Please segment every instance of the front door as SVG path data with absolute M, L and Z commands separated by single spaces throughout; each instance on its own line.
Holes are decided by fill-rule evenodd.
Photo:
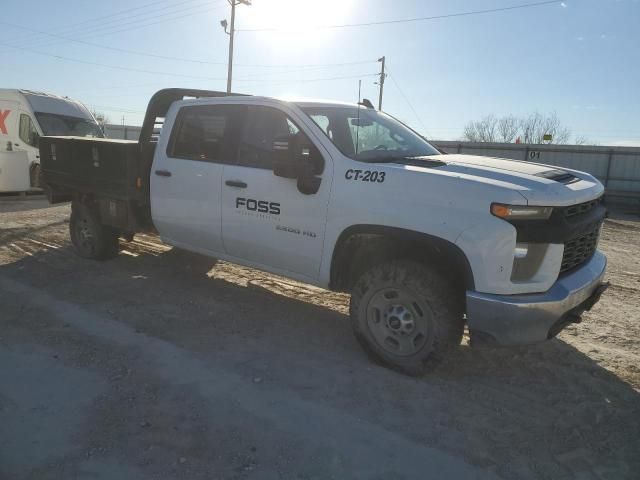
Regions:
M 252 105 L 243 107 L 243 126 L 238 145 L 236 163 L 224 165 L 222 188 L 222 230 L 224 245 L 227 254 L 241 260 L 276 271 L 290 272 L 310 278 L 317 278 L 321 261 L 332 169 L 329 164 L 325 165 L 320 187 L 317 193 L 310 195 L 301 194 L 298 190 L 296 180 L 275 176 L 272 170 L 272 150 L 274 139 L 300 132 L 300 126 L 282 110 L 273 107 Z
M 18 139 L 15 140 L 14 146 L 14 150 L 27 152 L 29 159 L 29 165 L 38 164 L 40 163 L 38 145 L 39 139 L 39 135 L 34 122 L 30 115 L 23 111 L 18 111 L 16 117 L 17 123 Z
M 233 157 L 228 136 L 233 129 L 233 113 L 228 106 L 221 105 L 186 105 L 181 108 L 176 117 L 168 141 L 159 143 L 151 171 L 151 206 L 153 221 L 163 240 L 170 244 L 203 253 L 222 253 L 221 224 L 221 184 L 223 172 L 223 163 Z

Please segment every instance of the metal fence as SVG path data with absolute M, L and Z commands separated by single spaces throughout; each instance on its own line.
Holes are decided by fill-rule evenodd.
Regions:
M 130 140 L 138 140 L 141 131 L 141 127 L 137 126 L 122 125 L 106 124 L 104 127 L 104 133 L 108 138 Z
M 432 143 L 448 153 L 460 153 L 514 159 L 559 166 L 588 172 L 600 180 L 605 186 L 608 200 L 616 202 L 640 206 L 640 147 L 577 146 L 565 145 L 542 145 L 487 143 L 480 143 L 433 140 Z

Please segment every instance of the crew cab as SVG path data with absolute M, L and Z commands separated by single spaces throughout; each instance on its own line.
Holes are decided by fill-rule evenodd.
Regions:
M 596 248 L 605 212 L 602 184 L 586 173 L 533 163 L 465 155 L 444 155 L 404 124 L 372 107 L 368 100 L 357 104 L 309 101 L 293 101 L 197 90 L 168 89 L 157 92 L 149 103 L 139 142 L 80 138 L 42 137 L 39 149 L 50 202 L 72 201 L 70 236 L 79 256 L 101 260 L 117 255 L 120 238 L 130 241 L 137 232 L 157 232 L 163 241 L 175 247 L 248 266 L 351 295 L 350 316 L 356 338 L 376 361 L 410 374 L 419 374 L 440 360 L 461 341 L 466 323 L 473 344 L 522 345 L 548 340 L 597 302 L 605 288 L 606 257 Z

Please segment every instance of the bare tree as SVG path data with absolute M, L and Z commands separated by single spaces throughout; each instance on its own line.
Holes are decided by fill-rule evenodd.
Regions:
M 509 143 L 515 141 L 519 137 L 523 143 L 534 144 L 541 144 L 547 142 L 558 144 L 567 144 L 571 136 L 571 131 L 562 124 L 555 112 L 545 115 L 535 112 L 526 117 L 519 118 L 512 115 L 508 115 L 498 118 L 493 115 L 489 115 L 478 121 L 469 122 L 464 129 L 463 136 L 465 140 L 476 142 L 499 142 Z M 551 140 L 544 139 L 550 135 Z
M 516 117 L 511 115 L 501 117 L 498 121 L 498 141 L 505 143 L 509 143 L 514 142 L 517 137 L 519 130 L 519 121 Z
M 104 128 L 104 125 L 110 123 L 110 119 L 105 113 L 97 111 L 98 110 L 92 110 L 92 114 L 95 118 L 98 123 L 101 127 L 102 128 Z
M 470 122 L 464 127 L 463 136 L 464 140 L 471 142 L 477 142 L 481 141 L 477 132 L 476 122 Z
M 580 135 L 579 135 L 574 138 L 573 144 L 576 145 L 588 145 L 593 146 L 598 145 L 598 143 L 591 140 L 584 136 Z
M 542 123 L 542 129 L 538 137 L 539 143 L 543 143 L 545 135 L 551 135 L 552 139 L 551 142 L 558 144 L 567 144 L 571 136 L 571 132 L 567 127 L 563 126 L 556 113 L 552 113 L 543 118 Z
M 534 144 L 542 143 L 542 136 L 545 134 L 541 134 L 543 121 L 543 117 L 540 113 L 536 112 L 531 114 L 527 117 L 520 120 L 520 124 L 521 138 L 523 143 Z
M 498 119 L 493 115 L 489 115 L 478 121 L 471 122 L 466 125 L 464 131 L 464 138 L 469 141 L 474 142 L 495 142 L 498 129 Z

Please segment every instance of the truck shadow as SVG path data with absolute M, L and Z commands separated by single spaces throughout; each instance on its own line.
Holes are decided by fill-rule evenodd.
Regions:
M 499 473 L 514 477 L 536 472 L 542 476 L 583 475 L 598 467 L 620 479 L 640 470 L 637 453 L 640 449 L 640 396 L 635 389 L 570 344 L 558 339 L 528 348 L 506 349 L 472 349 L 463 345 L 434 372 L 420 379 L 405 377 L 375 365 L 368 360 L 351 335 L 346 297 L 215 260 L 141 243 L 125 246 L 128 253 L 108 262 L 93 262 L 78 258 L 67 245 L 56 249 L 29 251 L 26 243 L 19 244 L 28 254 L 20 260 L 0 267 L 0 275 L 42 289 L 54 298 L 73 303 L 131 326 L 139 332 L 169 341 L 215 365 L 248 379 L 259 378 L 274 388 L 282 388 L 298 396 L 357 416 L 421 443 L 460 455 L 476 465 L 499 468 Z M 585 321 L 607 321 L 592 314 Z

